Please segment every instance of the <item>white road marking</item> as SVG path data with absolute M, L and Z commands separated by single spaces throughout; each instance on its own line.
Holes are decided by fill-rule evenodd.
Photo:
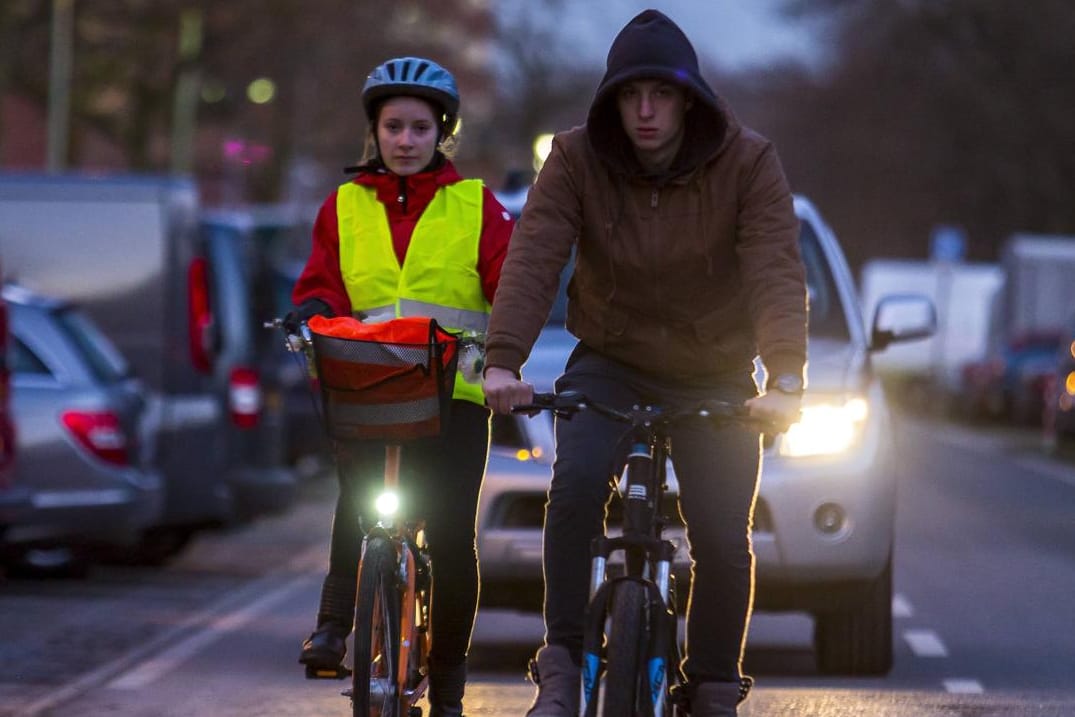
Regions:
M 903 594 L 894 594 L 892 601 L 892 613 L 894 618 L 909 618 L 913 617 L 914 612 L 911 604 Z
M 140 689 L 155 681 L 164 674 L 172 671 L 206 647 L 227 634 L 242 627 L 309 584 L 312 578 L 308 575 L 303 575 L 265 594 L 244 608 L 216 617 L 204 628 L 170 648 L 141 663 L 137 668 L 118 677 L 107 684 L 107 688 L 125 690 Z
M 101 666 L 54 690 L 22 708 L 17 714 L 21 717 L 36 717 L 119 675 L 133 665 L 137 665 L 190 632 L 194 628 L 207 622 L 207 616 L 225 614 L 234 607 L 245 604 L 265 592 L 267 588 L 278 585 L 282 574 L 299 572 L 303 575 L 297 579 L 319 580 L 327 569 L 324 546 L 318 545 L 297 556 L 286 564 L 281 571 L 274 571 L 221 598 L 198 613 L 190 616 L 180 624 Z
M 943 685 L 947 693 L 958 694 L 983 694 L 985 691 L 983 686 L 978 680 L 963 678 L 951 678 L 943 680 Z
M 1020 458 L 1015 461 L 1017 465 L 1027 470 L 1048 476 L 1053 479 L 1070 485 L 1075 486 L 1075 468 L 1050 461 L 1044 458 L 1035 456 L 1029 456 Z
M 921 630 L 905 630 L 903 636 L 916 657 L 930 658 L 947 657 L 949 653 L 938 635 L 932 630 L 919 629 Z
M 1040 475 L 1075 487 L 1075 467 L 1053 459 L 1045 455 L 1026 454 L 1020 456 L 1017 449 L 1010 448 L 1003 437 L 999 437 L 988 432 L 977 431 L 950 423 L 937 423 L 926 421 L 905 421 L 904 426 L 905 430 L 915 431 L 922 435 L 928 435 L 933 439 L 948 445 L 984 455 L 1005 455 L 1011 457 L 1014 463 L 1024 469 Z

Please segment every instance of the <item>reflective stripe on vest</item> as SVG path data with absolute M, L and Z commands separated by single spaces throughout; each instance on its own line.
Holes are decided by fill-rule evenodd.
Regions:
M 352 183 L 344 184 L 338 189 L 337 206 L 341 273 L 355 317 L 368 322 L 382 321 L 401 316 L 430 316 L 447 330 L 473 332 L 484 335 L 487 328 L 490 305 L 485 298 L 478 268 L 478 254 L 482 225 L 483 186 L 480 180 L 464 180 L 438 189 L 415 226 L 403 265 L 397 260 L 385 208 L 377 198 L 375 189 Z M 482 404 L 484 400 L 478 371 L 457 372 L 454 397 Z
M 440 399 L 434 396 L 413 401 L 387 404 L 353 404 L 335 403 L 329 407 L 330 417 L 346 425 L 387 426 L 403 423 L 411 423 L 437 417 L 440 412 Z

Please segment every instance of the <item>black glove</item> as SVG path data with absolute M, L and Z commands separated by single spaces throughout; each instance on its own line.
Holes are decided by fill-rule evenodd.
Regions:
M 290 334 L 298 334 L 302 324 L 315 315 L 319 315 L 330 317 L 334 315 L 327 303 L 319 299 L 309 299 L 287 314 L 282 321 L 283 328 Z

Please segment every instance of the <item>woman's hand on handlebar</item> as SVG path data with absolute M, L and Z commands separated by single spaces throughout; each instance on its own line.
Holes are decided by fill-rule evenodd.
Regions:
M 802 402 L 801 396 L 774 391 L 770 391 L 744 402 L 751 416 L 768 421 L 785 429 L 800 419 Z
M 503 414 L 510 414 L 513 406 L 532 403 L 533 387 L 520 379 L 510 370 L 490 365 L 485 372 L 483 386 L 486 404 L 496 413 Z

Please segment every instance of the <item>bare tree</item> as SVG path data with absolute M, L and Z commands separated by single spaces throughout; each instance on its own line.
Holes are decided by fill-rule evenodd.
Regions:
M 994 259 L 1000 241 L 1014 230 L 1075 233 L 1075 206 L 1068 197 L 1075 178 L 1075 128 L 1069 109 L 1075 105 L 1075 87 L 1067 76 L 1075 62 L 1075 15 L 1064 0 L 1041 0 L 1029 8 L 1013 3 L 985 3 L 974 0 L 792 0 L 787 7 L 797 13 L 820 13 L 833 23 L 836 57 L 829 75 L 820 77 L 788 69 L 748 80 L 756 87 L 750 107 L 779 145 L 794 185 L 817 198 L 847 239 L 849 252 L 856 262 L 877 254 L 925 255 L 930 228 L 937 223 L 957 223 L 969 230 L 971 258 Z
M 539 3 L 526 3 L 513 18 L 502 17 L 498 43 L 501 90 L 497 124 L 499 129 L 492 135 L 502 146 L 508 169 L 530 168 L 532 159 L 531 145 L 537 134 L 562 130 L 583 122 L 600 76 L 601 67 L 580 65 L 576 56 L 565 47 L 563 37 L 554 24 L 563 5 L 563 0 L 545 0 Z

